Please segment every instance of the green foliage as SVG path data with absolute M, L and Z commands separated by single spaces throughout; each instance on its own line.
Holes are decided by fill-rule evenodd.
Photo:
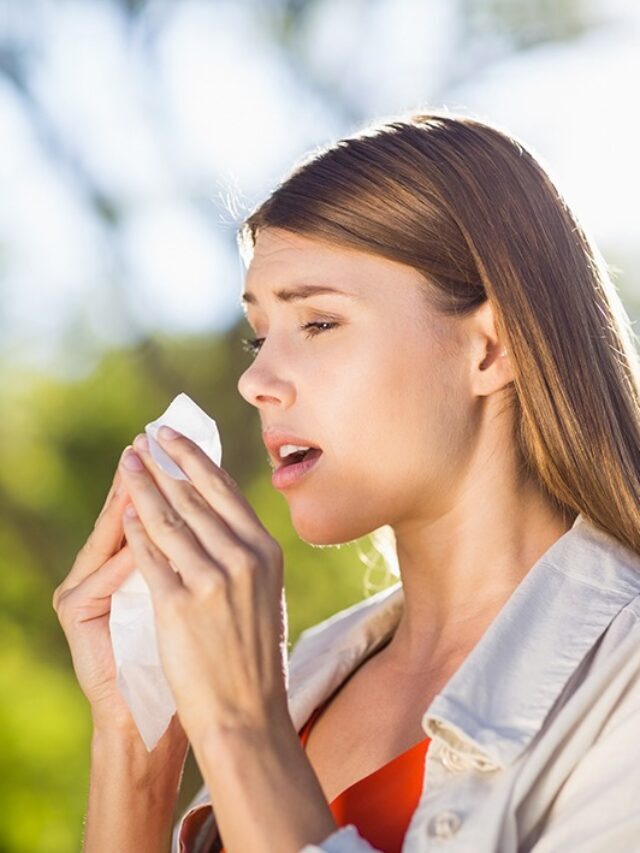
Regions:
M 40 653 L 29 635 L 4 618 L 0 628 L 0 694 L 3 698 L 0 707 L 0 819 L 2 827 L 1 849 L 24 853 L 39 851 L 68 851 L 79 849 L 80 835 L 85 807 L 89 760 L 90 726 L 84 697 L 76 687 L 72 673 Z

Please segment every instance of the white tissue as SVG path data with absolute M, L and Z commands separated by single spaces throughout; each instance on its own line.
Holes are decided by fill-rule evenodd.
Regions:
M 153 749 L 167 728 L 176 708 L 175 701 L 162 669 L 159 657 L 151 595 L 147 583 L 138 569 L 134 570 L 112 597 L 109 625 L 117 675 L 117 686 L 126 702 L 148 751 Z M 160 425 L 168 425 L 191 439 L 215 464 L 220 465 L 222 452 L 220 439 L 216 423 L 186 393 L 180 393 L 159 418 L 145 426 L 152 458 L 165 472 L 176 479 L 189 480 L 184 473 L 163 450 L 155 439 Z

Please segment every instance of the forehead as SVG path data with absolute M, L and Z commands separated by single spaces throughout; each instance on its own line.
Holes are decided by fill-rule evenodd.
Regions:
M 342 269 L 346 266 L 354 266 L 359 262 L 368 257 L 366 253 L 360 252 L 309 236 L 303 235 L 277 228 L 270 227 L 260 231 L 256 238 L 254 250 L 247 269 L 247 282 L 251 283 L 255 279 L 259 285 L 263 277 L 275 276 L 288 280 L 309 274 L 317 267 L 333 270 Z
M 337 289 L 353 298 L 365 298 L 374 299 L 388 288 L 398 293 L 399 276 L 416 282 L 423 279 L 419 272 L 411 267 L 392 261 L 381 256 L 276 228 L 270 227 L 259 232 L 256 239 L 254 251 L 248 265 L 245 281 L 245 292 L 248 297 L 244 302 L 260 302 L 285 286 L 311 285 Z

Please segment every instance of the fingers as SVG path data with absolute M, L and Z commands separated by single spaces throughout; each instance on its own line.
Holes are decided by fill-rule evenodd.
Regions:
M 184 481 L 176 481 L 173 487 L 167 484 L 163 490 L 156 475 L 156 468 L 149 452 L 135 447 L 146 468 L 138 472 L 127 472 L 128 484 L 132 498 L 146 528 L 166 555 L 178 564 L 189 559 L 189 553 L 182 552 L 182 546 L 186 546 L 192 553 L 194 548 L 193 537 L 205 553 L 224 565 L 231 565 L 243 562 L 247 547 L 192 484 Z M 174 537 L 178 528 L 186 540 L 182 544 Z M 192 555 L 190 562 L 194 562 Z
M 130 548 L 126 546 L 97 570 L 82 581 L 60 593 L 56 607 L 61 623 L 87 621 L 104 615 L 111 610 L 111 597 L 131 573 L 136 565 Z
M 125 528 L 127 539 L 140 561 L 150 566 L 148 572 L 153 572 L 156 565 L 166 569 L 170 561 L 177 566 L 187 584 L 193 584 L 197 579 L 211 575 L 213 560 L 183 516 L 174 507 L 169 499 L 158 486 L 150 470 L 143 464 L 140 471 L 127 470 L 126 476 L 133 501 L 139 514 L 139 520 L 132 521 Z M 176 583 L 175 573 L 171 570 L 166 580 L 167 584 Z M 186 486 L 186 493 L 191 494 L 193 499 L 198 500 L 191 484 Z M 186 494 L 182 494 L 180 502 L 187 500 Z M 210 520 L 212 510 L 207 507 Z M 149 458 L 149 466 L 154 464 Z
M 110 504 L 112 498 L 116 491 L 120 492 L 123 486 L 122 479 L 119 466 L 116 471 L 110 488 L 100 512 L 97 517 L 96 521 L 102 516 Z
M 104 598 L 112 596 L 119 588 L 135 567 L 135 561 L 130 547 L 126 544 L 122 549 L 97 570 L 86 578 L 80 586 L 87 597 Z
M 252 507 L 228 472 L 216 464 L 193 442 L 184 436 L 168 441 L 159 435 L 158 439 L 165 451 L 188 477 L 190 482 L 176 480 L 161 469 L 154 461 L 148 451 L 134 441 L 134 448 L 157 483 L 176 508 L 189 501 L 195 490 L 203 498 L 206 505 L 213 509 L 229 530 L 234 532 L 238 538 L 259 551 L 266 531 Z
M 162 551 L 147 535 L 138 515 L 126 519 L 126 532 L 128 544 L 135 556 L 136 562 L 149 587 L 157 611 L 163 601 L 167 602 L 169 595 L 184 589 L 181 577 L 172 567 L 170 562 Z
M 53 593 L 53 606 L 55 610 L 60 595 L 71 587 L 75 586 L 92 573 L 122 547 L 124 536 L 122 521 L 122 512 L 130 498 L 118 469 L 103 509 L 96 521 L 93 530 L 85 543 L 78 553 L 70 571 L 66 577 Z M 117 490 L 119 486 L 123 487 L 121 491 Z

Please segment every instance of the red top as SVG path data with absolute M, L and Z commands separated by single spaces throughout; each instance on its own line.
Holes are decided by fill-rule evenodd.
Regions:
M 424 765 L 430 738 L 426 737 L 372 773 L 359 780 L 338 795 L 329 805 L 338 827 L 354 824 L 360 835 L 376 848 L 384 853 L 400 853 L 405 835 L 413 813 L 417 807 L 424 781 Z M 299 734 L 303 747 L 306 745 L 311 729 L 328 701 L 316 708 Z

